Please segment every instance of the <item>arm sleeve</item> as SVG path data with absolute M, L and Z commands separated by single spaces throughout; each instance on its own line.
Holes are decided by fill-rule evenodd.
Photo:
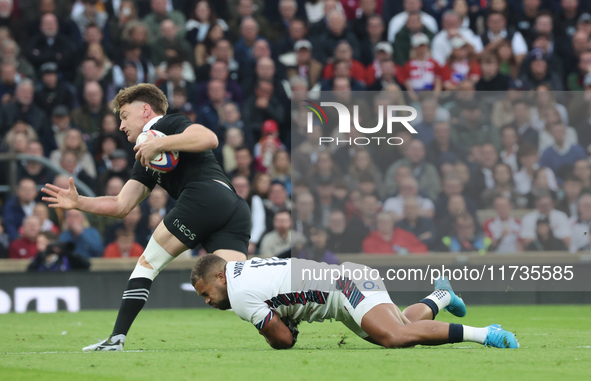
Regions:
M 130 180 L 135 180 L 141 183 L 147 187 L 152 191 L 156 185 L 158 177 L 154 171 L 142 166 L 140 162 L 136 161 L 133 167 L 133 171 Z
M 274 313 L 264 301 L 257 297 L 250 291 L 246 290 L 238 293 L 238 295 L 234 295 L 232 299 L 233 300 L 232 307 L 233 311 L 242 319 L 251 322 L 257 329 L 261 329 L 270 322 L 274 315 Z

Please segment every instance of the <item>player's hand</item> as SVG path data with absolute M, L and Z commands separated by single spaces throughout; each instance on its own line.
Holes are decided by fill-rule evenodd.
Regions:
M 147 167 L 149 162 L 157 156 L 161 151 L 158 140 L 159 138 L 154 137 L 152 134 L 148 134 L 146 140 L 140 144 L 139 144 L 134 147 L 134 151 L 136 152 L 135 159 L 140 162 L 142 166 Z
M 288 328 L 292 334 L 294 344 L 296 343 L 299 332 L 297 325 L 299 324 L 292 320 L 287 316 L 286 317 L 282 317 L 281 320 Z
M 71 176 L 69 179 L 69 188 L 65 189 L 58 187 L 52 184 L 47 183 L 45 187 L 41 191 L 45 193 L 50 197 L 43 197 L 42 200 L 50 203 L 48 207 L 55 208 L 69 209 L 73 209 L 77 208 L 79 195 L 75 186 L 74 181 Z

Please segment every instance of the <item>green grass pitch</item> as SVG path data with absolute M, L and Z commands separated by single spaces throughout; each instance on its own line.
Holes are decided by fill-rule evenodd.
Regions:
M 376 347 L 356 337 L 339 322 L 301 323 L 298 343 L 292 350 L 278 351 L 270 349 L 252 325 L 242 321 L 231 312 L 206 309 L 184 310 L 143 310 L 130 332 L 124 353 L 82 353 L 80 348 L 105 337 L 111 331 L 117 311 L 89 311 L 77 313 L 40 314 L 34 313 L 0 315 L 0 380 L 49 380 L 53 381 L 86 380 L 235 380 L 425 380 L 587 380 L 591 370 L 591 306 L 481 306 L 468 308 L 468 315 L 462 320 L 444 312 L 437 317 L 441 320 L 479 326 L 498 323 L 517 334 L 522 348 L 515 350 L 487 348 L 473 343 L 391 350 Z

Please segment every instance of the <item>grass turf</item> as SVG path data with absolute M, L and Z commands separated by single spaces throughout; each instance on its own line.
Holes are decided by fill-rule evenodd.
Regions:
M 301 323 L 299 341 L 292 350 L 280 351 L 271 350 L 252 325 L 242 321 L 231 312 L 206 309 L 194 310 L 143 310 L 130 332 L 124 353 L 82 353 L 81 348 L 105 337 L 111 331 L 117 311 L 89 311 L 77 313 L 38 314 L 34 313 L 0 315 L 0 380 L 50 380 L 54 381 L 85 380 L 165 380 L 169 381 L 202 379 L 261 380 L 315 380 L 319 379 L 368 380 L 394 379 L 415 380 L 497 380 L 588 379 L 591 360 L 591 334 L 589 322 L 591 306 L 505 306 L 483 307 L 469 307 L 466 318 L 458 319 L 445 312 L 438 315 L 439 320 L 482 326 L 498 323 L 517 334 L 522 348 L 515 350 L 489 349 L 473 343 L 391 350 L 376 347 L 358 338 L 337 322 Z

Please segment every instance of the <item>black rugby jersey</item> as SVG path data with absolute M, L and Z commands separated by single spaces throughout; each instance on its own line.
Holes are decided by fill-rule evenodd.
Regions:
M 176 200 L 188 184 L 195 182 L 218 180 L 226 184 L 234 191 L 235 191 L 229 179 L 217 161 L 212 150 L 195 153 L 189 152 L 179 152 L 179 161 L 177 167 L 169 173 L 163 173 L 157 172 L 142 166 L 140 162 L 136 160 L 133 169 L 131 179 L 138 181 L 146 186 L 151 190 L 158 184 L 167 191 L 170 196 Z M 150 129 L 162 132 L 168 136 L 182 133 L 188 127 L 193 124 L 190 119 L 181 114 L 173 114 L 164 116 L 155 123 Z

